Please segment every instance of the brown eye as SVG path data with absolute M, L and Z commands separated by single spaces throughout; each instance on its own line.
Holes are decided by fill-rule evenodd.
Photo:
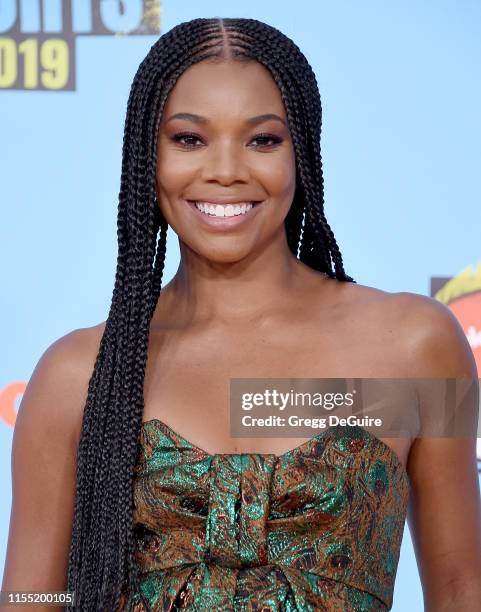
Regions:
M 282 139 L 276 136 L 271 134 L 267 134 L 263 133 L 256 136 L 253 140 L 253 142 L 256 141 L 261 141 L 259 146 L 272 146 L 278 144 L 282 142 Z
M 191 141 L 194 140 L 200 140 L 199 136 L 195 134 L 191 133 L 179 133 L 174 135 L 172 139 L 174 142 L 182 144 L 190 148 L 194 147 L 196 145 Z M 181 142 L 183 141 L 188 141 L 186 142 Z M 189 141 L 190 138 L 190 143 Z

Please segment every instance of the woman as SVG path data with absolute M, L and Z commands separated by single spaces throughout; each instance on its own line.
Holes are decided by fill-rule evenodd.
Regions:
M 3 589 L 75 590 L 77 610 L 389 610 L 408 500 L 427 610 L 476 610 L 481 606 L 479 493 L 473 439 L 379 439 L 362 429 L 332 429 L 317 438 L 230 438 L 227 389 L 230 378 L 477 377 L 474 359 L 460 325 L 445 307 L 429 298 L 403 292 L 392 294 L 355 283 L 344 271 L 342 256 L 323 210 L 323 183 L 320 151 L 321 105 L 314 73 L 296 45 L 276 29 L 251 19 L 196 19 L 172 28 L 153 45 L 134 78 L 126 117 L 118 217 L 118 266 L 110 313 L 105 323 L 70 333 L 53 344 L 42 357 L 24 394 L 14 433 L 14 493 L 11 530 Z M 181 261 L 174 279 L 161 290 L 168 224 L 179 237 Z M 366 494 L 372 468 L 381 466 L 385 479 Z

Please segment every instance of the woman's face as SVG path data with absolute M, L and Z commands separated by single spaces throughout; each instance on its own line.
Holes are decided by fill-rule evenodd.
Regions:
M 296 169 L 294 152 L 280 91 L 268 70 L 257 62 L 246 63 L 230 62 L 215 63 L 203 61 L 188 68 L 181 76 L 167 98 L 160 125 L 157 152 L 157 194 L 162 213 L 181 241 L 198 254 L 216 262 L 235 262 L 274 240 L 287 247 L 283 222 L 291 205 L 295 190 Z M 224 217 L 210 216 L 211 206 Z M 196 208 L 195 202 L 203 203 L 204 213 Z M 250 202 L 257 203 L 249 210 Z

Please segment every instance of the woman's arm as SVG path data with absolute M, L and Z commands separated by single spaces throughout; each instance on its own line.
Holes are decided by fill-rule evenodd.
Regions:
M 66 584 L 76 484 L 76 453 L 90 373 L 92 346 L 91 331 L 76 330 L 54 342 L 42 355 L 27 385 L 18 413 L 13 436 L 12 459 L 12 501 L 8 541 L 2 591 L 28 591 L 45 592 L 66 590 Z M 60 607 L 46 606 L 34 609 L 58 611 Z M 33 609 L 30 605 L 14 607 L 17 611 Z
M 413 443 L 408 464 L 412 487 L 408 518 L 424 592 L 425 610 L 429 612 L 444 612 L 481 610 L 481 515 L 480 494 L 476 462 L 477 401 L 470 405 L 473 433 L 473 437 L 420 437 Z M 449 309 L 433 300 L 423 299 L 415 306 L 412 327 L 410 354 L 416 365 L 419 377 L 432 378 L 472 378 L 477 386 L 477 372 L 474 357 L 461 326 Z M 434 406 L 434 401 L 425 384 L 420 394 L 420 413 L 439 411 L 439 420 L 443 418 L 444 405 Z

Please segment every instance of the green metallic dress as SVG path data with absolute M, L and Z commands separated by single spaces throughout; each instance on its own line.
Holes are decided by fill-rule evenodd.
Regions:
M 410 487 L 406 470 L 392 449 L 368 431 L 358 426 L 332 427 L 284 454 L 210 454 L 192 444 L 158 419 L 143 422 L 134 479 L 134 529 L 136 540 L 135 558 L 141 572 L 140 587 L 137 593 L 123 593 L 120 610 L 134 612 L 148 610 L 163 612 L 179 610 L 240 612 L 349 611 L 390 610 Z

